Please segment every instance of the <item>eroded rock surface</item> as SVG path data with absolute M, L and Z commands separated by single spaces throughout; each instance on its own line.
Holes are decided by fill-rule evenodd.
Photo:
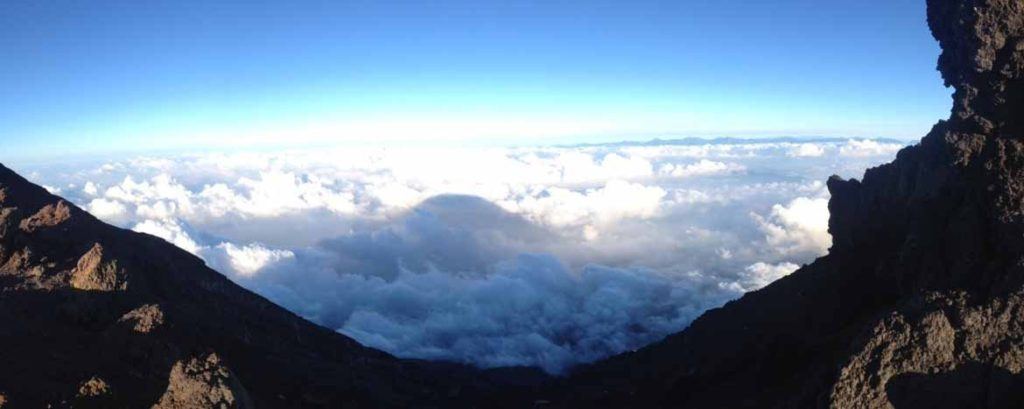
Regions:
M 880 407 L 933 407 L 1021 407 L 1024 403 L 1024 386 L 1019 378 L 1024 368 L 1024 294 L 1019 292 L 981 302 L 966 292 L 929 293 L 909 303 L 878 322 L 871 332 L 842 369 L 831 396 L 831 402 L 841 402 L 847 407 L 875 408 Z M 930 382 L 952 388 L 947 391 L 934 390 L 926 393 Z M 932 395 L 930 399 L 919 394 Z
M 126 324 L 134 331 L 140 333 L 149 333 L 161 326 L 164 322 L 164 316 L 163 312 L 157 304 L 147 304 L 128 312 L 119 319 L 119 322 Z
M 82 383 L 78 391 L 78 397 L 96 397 L 110 394 L 110 389 L 108 384 L 100 378 L 96 377 L 93 377 Z
M 155 409 L 223 408 L 249 409 L 253 407 L 248 394 L 231 371 L 221 363 L 220 358 L 215 354 L 211 353 L 203 357 L 195 357 L 175 363 L 172 368 L 168 382 L 168 388 L 157 404 L 152 407 Z
M 55 204 L 49 204 L 45 206 L 32 216 L 22 221 L 20 226 L 22 230 L 31 233 L 43 228 L 58 226 L 65 221 L 71 218 L 71 211 L 69 205 L 61 199 Z
M 81 257 L 72 273 L 70 283 L 73 288 L 81 290 L 111 291 L 127 289 L 127 279 L 123 270 L 118 267 L 117 261 L 105 258 L 103 252 L 103 247 L 97 242 L 90 250 Z

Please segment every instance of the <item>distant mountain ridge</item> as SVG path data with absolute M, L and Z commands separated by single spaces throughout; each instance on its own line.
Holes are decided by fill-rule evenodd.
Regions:
M 868 140 L 881 143 L 907 145 L 911 145 L 914 141 L 880 137 L 829 137 L 821 136 L 811 137 L 780 136 L 776 137 L 751 137 L 747 138 L 741 137 L 711 137 L 707 138 L 699 137 L 672 138 L 666 139 L 656 138 L 644 141 L 624 141 L 600 143 L 590 143 L 563 145 L 558 147 L 619 147 L 642 146 L 690 146 L 713 145 L 739 145 L 743 144 L 758 145 L 772 144 L 831 143 L 843 143 L 853 140 L 861 141 Z

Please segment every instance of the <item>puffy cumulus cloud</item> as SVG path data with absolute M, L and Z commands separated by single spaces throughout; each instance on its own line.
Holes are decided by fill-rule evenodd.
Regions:
M 759 262 L 747 267 L 744 271 L 743 279 L 739 284 L 742 291 L 750 291 L 762 288 L 770 283 L 795 271 L 800 267 L 796 264 L 788 262 L 784 262 L 777 264 L 771 264 Z
M 146 181 L 137 182 L 132 175 L 127 175 L 120 182 L 105 189 L 101 196 L 89 201 L 86 207 L 98 217 L 116 224 L 122 224 L 130 220 L 146 219 L 163 220 L 192 214 L 194 210 L 192 199 L 193 194 L 167 174 L 159 174 Z M 89 181 L 83 190 L 85 197 L 95 197 L 101 192 L 97 184 Z
M 197 196 L 211 205 L 207 208 L 212 210 L 214 215 L 221 216 L 230 212 L 236 212 L 243 215 L 262 217 L 274 217 L 283 214 L 319 208 L 327 209 L 336 213 L 353 213 L 356 209 L 353 192 L 333 188 L 335 181 L 312 174 L 299 174 L 278 170 L 260 172 L 258 178 L 243 177 L 237 180 L 235 189 L 222 183 L 206 186 Z
M 708 194 L 709 176 L 751 174 L 750 180 L 763 184 L 763 174 L 799 174 L 805 178 L 824 179 L 829 171 L 854 176 L 859 169 L 874 164 L 895 152 L 887 141 L 842 141 L 737 143 L 706 141 L 698 145 L 589 146 L 585 147 L 492 149 L 357 149 L 263 153 L 184 155 L 175 157 L 130 159 L 99 166 L 74 181 L 85 187 L 73 192 L 83 204 L 99 198 L 109 211 L 124 206 L 124 212 L 105 211 L 109 221 L 124 225 L 119 213 L 128 213 L 130 219 L 180 218 L 195 226 L 218 225 L 217 229 L 239 228 L 242 222 L 261 224 L 266 221 L 328 212 L 333 219 L 378 220 L 410 208 L 430 197 L 443 194 L 476 195 L 533 219 L 559 226 L 572 225 L 584 229 L 629 218 L 649 218 L 665 207 L 689 201 L 723 199 Z M 853 146 L 881 146 L 885 149 L 860 149 L 855 158 L 838 169 L 832 160 L 836 151 L 849 156 Z M 801 161 L 767 162 L 770 158 L 787 157 L 794 151 L 803 152 Z M 741 178 L 732 187 L 741 188 L 746 184 Z M 337 232 L 349 227 L 339 224 Z
M 683 177 L 704 176 L 733 173 L 741 172 L 745 170 L 744 166 L 731 163 L 727 163 L 703 159 L 695 163 L 687 164 L 676 164 L 668 163 L 663 165 L 659 170 L 660 175 L 674 177 Z
M 855 140 L 851 139 L 838 149 L 841 156 L 858 157 L 866 157 L 888 155 L 893 155 L 906 145 L 895 143 L 887 143 L 869 139 Z
M 828 232 L 828 198 L 815 198 L 799 197 L 792 200 L 786 205 L 777 204 L 772 207 L 770 215 L 766 218 L 756 214 L 753 215 L 766 237 L 767 244 L 777 251 L 783 254 L 815 257 L 825 254 L 831 245 L 831 237 Z
M 127 211 L 127 207 L 119 201 L 102 198 L 98 198 L 90 201 L 84 208 L 98 218 L 117 224 L 121 224 L 125 222 L 128 216 Z
M 633 156 L 623 156 L 617 153 L 610 153 L 599 159 L 591 154 L 575 151 L 567 151 L 559 154 L 554 160 L 561 172 L 563 181 L 571 183 L 602 182 L 611 179 L 630 179 L 647 177 L 653 174 L 652 164 L 644 158 Z
M 211 245 L 197 238 L 198 234 L 191 227 L 172 220 L 145 220 L 132 226 L 133 231 L 149 234 L 161 238 L 178 247 L 202 258 L 212 267 L 230 276 L 243 278 L 252 276 L 263 269 L 294 257 L 294 253 L 288 250 L 276 249 L 271 249 L 259 243 L 254 243 L 241 245 L 227 242 Z
M 83 186 L 82 191 L 85 194 L 89 196 L 95 196 L 99 193 L 99 189 L 98 188 L 93 182 L 89 181 Z
M 536 220 L 556 226 L 605 224 L 625 218 L 650 218 L 658 212 L 667 191 L 657 186 L 650 186 L 613 179 L 600 188 L 593 188 L 580 191 L 559 187 L 548 187 L 537 193 L 524 195 L 501 203 L 507 209 L 524 214 Z
M 793 157 L 819 157 L 825 155 L 825 149 L 817 144 L 811 143 L 801 143 L 803 144 L 798 144 L 791 148 L 787 155 Z
M 145 220 L 131 227 L 135 231 L 145 233 L 161 238 L 188 252 L 199 255 L 201 247 L 191 236 L 182 225 L 175 221 L 171 220 Z
M 108 198 L 134 204 L 145 204 L 159 201 L 172 202 L 179 205 L 184 209 L 190 208 L 191 192 L 174 180 L 170 175 L 160 174 L 147 181 L 137 182 L 129 175 L 119 184 L 108 188 L 103 195 Z
M 216 248 L 220 252 L 215 252 L 214 254 L 223 256 L 218 260 L 213 256 L 207 257 L 223 263 L 228 269 L 221 268 L 222 271 L 232 271 L 238 275 L 243 276 L 251 276 L 268 266 L 294 257 L 294 253 L 290 251 L 286 250 L 269 249 L 262 245 L 258 244 L 254 244 L 239 246 L 232 243 L 221 243 Z
M 829 175 L 857 176 L 866 168 L 890 159 L 901 145 L 890 141 L 781 140 L 694 140 L 588 146 L 450 149 L 428 148 L 366 148 L 168 155 L 91 163 L 31 174 L 106 221 L 162 238 L 198 256 L 230 278 L 305 317 L 399 356 L 454 360 L 483 366 L 538 365 L 555 374 L 573 365 L 639 347 L 683 328 L 703 311 L 780 278 L 829 249 L 827 195 L 823 182 Z

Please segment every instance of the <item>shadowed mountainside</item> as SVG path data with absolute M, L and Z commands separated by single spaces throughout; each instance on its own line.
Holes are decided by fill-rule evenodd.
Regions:
M 687 329 L 657 344 L 577 370 L 562 400 L 570 407 L 949 407 L 967 397 L 971 407 L 1002 407 L 1021 400 L 1018 393 L 1008 393 L 1024 369 L 1024 84 L 1024 3 L 1019 0 L 928 0 L 928 23 L 943 50 L 938 66 L 947 85 L 955 88 L 952 117 L 937 124 L 919 144 L 902 150 L 893 162 L 867 171 L 862 180 L 829 179 L 832 245 L 830 254 L 767 287 L 703 315 Z M 918 393 L 944 388 L 946 393 Z

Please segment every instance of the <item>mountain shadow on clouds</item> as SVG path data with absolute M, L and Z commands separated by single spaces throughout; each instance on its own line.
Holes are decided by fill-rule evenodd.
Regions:
M 553 240 L 552 234 L 524 218 L 479 197 L 466 195 L 439 195 L 428 199 L 378 229 L 356 233 L 322 241 L 317 247 L 337 256 L 336 270 L 343 274 L 360 274 L 394 280 L 402 270 L 418 272 L 433 270 L 467 276 L 485 275 L 492 272 L 495 264 L 525 252 L 537 251 L 544 244 Z
M 737 295 L 731 288 L 722 288 L 714 278 L 697 275 L 670 277 L 642 269 L 587 264 L 579 268 L 570 267 L 552 250 L 557 234 L 478 197 L 446 195 L 428 199 L 409 211 L 372 230 L 330 239 L 311 249 L 303 249 L 248 276 L 236 277 L 241 283 L 302 316 L 354 338 L 362 344 L 408 358 L 454 361 L 486 368 L 509 366 L 535 366 L 553 374 L 565 373 L 567 368 L 645 345 L 685 326 L 701 312 Z

